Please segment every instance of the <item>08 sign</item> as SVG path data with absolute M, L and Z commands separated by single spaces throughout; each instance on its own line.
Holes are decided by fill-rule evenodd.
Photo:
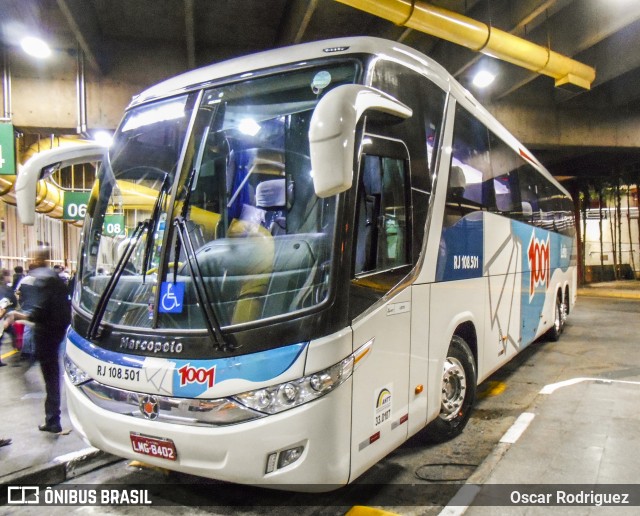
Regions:
M 113 237 L 126 234 L 125 219 L 124 214 L 108 214 L 104 216 L 103 231 L 103 235 Z
M 63 218 L 67 220 L 83 220 L 85 216 L 87 208 L 87 204 L 89 199 L 89 192 L 70 192 L 68 191 L 64 193 Z

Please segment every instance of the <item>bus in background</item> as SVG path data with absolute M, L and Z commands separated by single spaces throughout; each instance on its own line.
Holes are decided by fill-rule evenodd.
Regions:
M 89 443 L 110 453 L 189 473 L 228 481 L 302 490 L 328 490 L 349 483 L 420 430 L 437 442 L 457 436 L 468 422 L 478 383 L 543 334 L 558 339 L 576 298 L 576 249 L 571 198 L 532 155 L 436 62 L 408 47 L 376 38 L 348 38 L 305 44 L 244 57 L 188 72 L 149 89 L 132 100 L 101 166 L 88 204 L 65 358 L 67 397 L 72 424 Z

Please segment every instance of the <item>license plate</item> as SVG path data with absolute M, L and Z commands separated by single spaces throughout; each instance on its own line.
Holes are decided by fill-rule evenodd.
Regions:
M 130 434 L 133 451 L 146 455 L 175 461 L 177 458 L 177 452 L 174 442 L 170 439 L 152 437 L 132 432 Z

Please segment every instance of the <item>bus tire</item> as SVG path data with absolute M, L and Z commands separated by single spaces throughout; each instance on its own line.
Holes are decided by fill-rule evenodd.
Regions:
M 553 324 L 548 333 L 549 340 L 554 342 L 558 341 L 563 331 L 566 318 L 566 307 L 564 303 L 563 297 L 561 293 L 559 293 L 556 299 L 556 302 L 554 310 L 554 315 Z
M 454 334 L 451 341 L 444 364 L 441 388 L 442 393 L 440 415 L 426 427 L 426 436 L 429 441 L 437 443 L 449 440 L 460 434 L 468 422 L 473 404 L 475 400 L 477 376 L 474 357 L 469 347 L 463 338 Z

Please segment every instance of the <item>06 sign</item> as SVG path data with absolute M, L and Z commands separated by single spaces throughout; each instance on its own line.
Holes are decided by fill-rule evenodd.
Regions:
M 63 219 L 68 220 L 83 220 L 85 216 L 90 193 L 88 192 L 70 192 L 68 191 L 64 193 L 63 215 Z

